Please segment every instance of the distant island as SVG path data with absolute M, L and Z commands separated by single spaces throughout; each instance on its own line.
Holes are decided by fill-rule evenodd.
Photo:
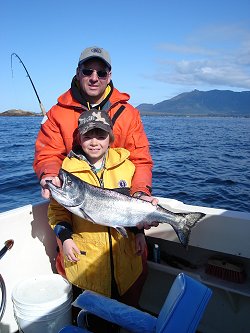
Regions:
M 5 111 L 1 113 L 0 112 L 0 116 L 13 116 L 11 117 L 16 116 L 42 116 L 41 112 L 40 114 L 28 111 L 24 111 L 19 109 L 12 109 L 10 110 Z
M 156 104 L 141 104 L 137 106 L 142 115 L 154 115 L 177 116 L 208 116 L 241 117 L 250 117 L 250 91 L 235 92 L 228 90 L 216 90 L 204 91 L 194 90 L 194 91 L 183 93 L 169 99 Z
M 193 90 L 193 91 L 180 94 L 170 99 L 154 104 L 141 104 L 137 106 L 138 109 L 142 115 L 179 116 L 191 116 L 210 117 L 214 116 L 231 117 L 250 117 L 250 91 L 235 92 L 228 90 L 215 90 L 205 91 Z M 13 109 L 0 113 L 0 116 L 42 116 L 42 113 L 36 113 L 17 109 Z

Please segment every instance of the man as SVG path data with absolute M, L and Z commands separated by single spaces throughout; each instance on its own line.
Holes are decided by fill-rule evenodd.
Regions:
M 58 103 L 51 108 L 47 114 L 42 124 L 36 141 L 35 150 L 34 169 L 40 181 L 42 188 L 42 195 L 45 199 L 50 197 L 50 193 L 46 185 L 46 180 L 51 180 L 56 185 L 60 186 L 60 181 L 57 176 L 63 160 L 76 144 L 76 140 L 78 120 L 82 112 L 87 112 L 91 109 L 103 110 L 107 112 L 112 120 L 115 140 L 110 147 L 123 147 L 130 151 L 130 160 L 135 164 L 135 172 L 131 186 L 131 195 L 150 201 L 154 204 L 157 204 L 157 199 L 151 197 L 152 175 L 152 160 L 149 149 L 149 143 L 144 130 L 140 115 L 138 110 L 128 103 L 129 98 L 128 94 L 119 92 L 113 85 L 111 78 L 111 60 L 108 52 L 101 48 L 95 46 L 84 49 L 80 56 L 75 76 L 73 77 L 70 89 L 58 98 Z M 147 275 L 146 256 L 146 250 L 143 257 L 143 271 L 137 280 L 130 289 L 130 293 L 134 293 L 143 283 Z M 142 228 L 143 224 L 136 226 Z M 131 295 L 126 295 L 131 299 Z M 144 228 L 150 228 L 145 225 Z
M 130 151 L 130 159 L 135 164 L 136 169 L 131 188 L 131 195 L 138 197 L 156 204 L 158 200 L 151 197 L 152 175 L 152 160 L 149 149 L 149 143 L 144 130 L 140 115 L 138 110 L 128 103 L 130 97 L 128 94 L 119 92 L 113 85 L 111 78 L 111 60 L 108 52 L 101 48 L 95 46 L 84 49 L 80 56 L 75 76 L 73 77 L 70 89 L 58 98 L 58 103 L 51 108 L 44 119 L 36 141 L 35 150 L 34 169 L 40 181 L 42 188 L 42 197 L 49 198 L 50 194 L 48 188 L 46 188 L 46 180 L 53 180 L 54 184 L 61 185 L 57 176 L 63 160 L 75 144 L 75 135 L 79 117 L 82 112 L 87 112 L 92 108 L 107 111 L 113 122 L 115 140 L 111 146 L 114 147 L 123 147 Z

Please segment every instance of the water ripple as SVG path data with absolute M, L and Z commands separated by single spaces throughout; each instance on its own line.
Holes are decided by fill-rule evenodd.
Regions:
M 200 205 L 210 207 L 250 212 L 250 193 L 249 189 L 250 179 L 250 143 L 249 139 L 250 127 L 250 119 L 242 118 L 204 118 L 158 117 L 142 117 L 144 126 L 148 136 L 154 161 L 153 178 L 153 195 L 172 198 L 191 205 Z M 41 117 L 0 117 L 0 132 L 1 136 L 0 147 L 1 151 L 0 162 L 1 167 L 0 182 L 0 212 L 24 205 L 41 201 L 40 188 L 32 167 L 34 151 L 34 145 L 40 125 Z

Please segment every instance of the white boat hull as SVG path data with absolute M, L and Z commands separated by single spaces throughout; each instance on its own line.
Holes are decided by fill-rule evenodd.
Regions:
M 249 278 L 242 284 L 225 281 L 204 273 L 204 266 L 208 258 L 215 254 L 232 258 L 244 264 L 248 277 L 250 272 L 250 248 L 249 244 L 250 226 L 250 214 L 187 205 L 175 200 L 159 198 L 160 204 L 173 211 L 200 211 L 207 214 L 206 218 L 199 223 L 191 232 L 190 243 L 188 252 L 181 246 L 174 231 L 169 225 L 163 224 L 146 232 L 149 245 L 157 243 L 162 252 L 182 258 L 195 264 L 198 268 L 194 269 L 189 267 L 177 268 L 172 267 L 162 260 L 161 263 L 148 262 L 149 266 L 149 275 L 143 290 L 140 303 L 144 309 L 156 314 L 159 312 L 175 276 L 181 271 L 185 272 L 198 279 L 213 289 L 213 296 L 207 308 L 199 328 L 200 332 L 219 333 L 249 332 L 250 322 L 250 282 Z M 0 249 L 4 244 L 5 240 L 14 239 L 14 246 L 0 261 L 0 273 L 3 277 L 7 288 L 7 303 L 6 310 L 0 325 L 0 333 L 15 333 L 18 329 L 14 316 L 11 297 L 12 291 L 17 282 L 27 277 L 42 274 L 55 274 L 56 243 L 54 234 L 47 222 L 47 202 L 37 205 L 29 205 L 0 214 Z
M 14 239 L 14 246 L 5 255 L 0 261 L 0 273 L 5 281 L 7 292 L 7 300 L 6 309 L 0 325 L 0 333 L 9 333 L 16 332 L 18 328 L 14 317 L 11 296 L 12 291 L 15 285 L 20 281 L 28 277 L 43 274 L 53 274 L 55 271 L 56 243 L 54 234 L 47 222 L 47 204 L 45 201 L 42 205 L 29 205 L 0 214 L 0 247 L 2 247 L 7 239 Z

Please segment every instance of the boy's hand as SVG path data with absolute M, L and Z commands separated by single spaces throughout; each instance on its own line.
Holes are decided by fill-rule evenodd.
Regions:
M 63 243 L 63 252 L 66 257 L 68 261 L 75 262 L 79 261 L 80 260 L 76 255 L 76 254 L 79 255 L 81 254 L 80 251 L 73 240 L 71 239 L 66 239 Z

